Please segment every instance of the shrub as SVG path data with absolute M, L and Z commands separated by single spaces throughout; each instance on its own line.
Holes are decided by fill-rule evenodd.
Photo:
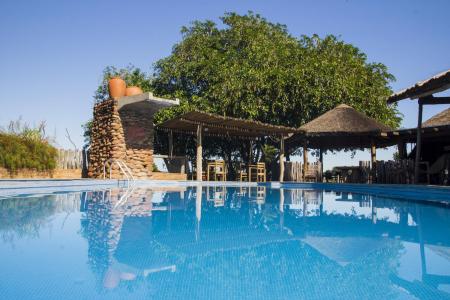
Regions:
M 38 126 L 32 127 L 20 118 L 17 120 L 11 121 L 6 129 L 0 129 L 0 167 L 3 167 L 10 171 L 14 171 L 23 168 L 33 169 L 41 171 L 54 169 L 56 166 L 57 150 L 51 144 L 52 138 L 46 134 L 46 125 L 45 121 L 40 122 Z
M 3 167 L 10 171 L 14 171 L 23 168 L 35 169 L 41 171 L 54 169 L 56 165 L 57 150 L 46 141 L 44 140 L 33 138 L 28 138 L 24 136 L 8 133 L 0 133 L 0 167 Z

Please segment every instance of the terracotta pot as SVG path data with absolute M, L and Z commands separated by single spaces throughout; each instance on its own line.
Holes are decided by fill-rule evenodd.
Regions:
M 116 99 L 125 96 L 126 88 L 126 84 L 124 80 L 118 77 L 114 77 L 109 80 L 109 93 L 111 98 Z
M 141 94 L 143 93 L 142 89 L 136 86 L 129 86 L 131 87 L 127 87 L 126 90 L 125 95 L 127 96 L 131 96 Z

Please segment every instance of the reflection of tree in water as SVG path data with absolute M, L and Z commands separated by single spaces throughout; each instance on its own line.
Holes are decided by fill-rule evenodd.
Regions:
M 55 197 L 54 195 L 36 198 L 8 198 L 0 200 L 0 219 L 2 220 L 0 223 L 0 230 L 2 238 L 5 242 L 13 243 L 16 238 L 32 237 L 37 238 L 42 227 L 48 224 L 48 218 L 55 213 Z
M 51 223 L 51 217 L 57 213 L 62 212 L 72 212 L 78 210 L 79 205 L 80 193 L 48 195 L 33 197 L 25 197 L 5 198 L 0 200 L 0 234 L 3 241 L 13 244 L 16 239 L 27 238 L 39 238 L 39 232 Z

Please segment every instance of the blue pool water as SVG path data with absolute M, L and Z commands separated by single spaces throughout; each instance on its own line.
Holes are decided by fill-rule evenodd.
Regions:
M 450 208 L 449 204 L 398 200 L 368 194 L 306 188 L 233 187 L 213 186 L 138 187 L 131 190 L 113 188 L 91 191 L 12 196 L 0 198 L 0 299 L 189 299 L 450 299 Z

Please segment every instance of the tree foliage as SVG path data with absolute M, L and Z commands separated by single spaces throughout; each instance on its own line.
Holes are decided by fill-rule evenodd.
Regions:
M 289 34 L 286 26 L 272 23 L 258 15 L 251 12 L 245 15 L 227 13 L 221 19 L 224 26 L 218 26 L 212 21 L 196 21 L 189 27 L 182 27 L 182 40 L 174 46 L 172 54 L 156 63 L 153 84 L 154 91 L 159 94 L 182 99 L 180 107 L 171 109 L 160 114 L 158 120 L 163 120 L 183 111 L 197 109 L 229 116 L 252 119 L 273 124 L 298 127 L 341 103 L 345 103 L 390 126 L 397 127 L 400 121 L 395 106 L 388 107 L 384 99 L 392 93 L 389 84 L 394 78 L 382 63 L 368 63 L 366 55 L 353 45 L 346 43 L 331 35 L 321 38 L 316 35 L 297 38 Z

